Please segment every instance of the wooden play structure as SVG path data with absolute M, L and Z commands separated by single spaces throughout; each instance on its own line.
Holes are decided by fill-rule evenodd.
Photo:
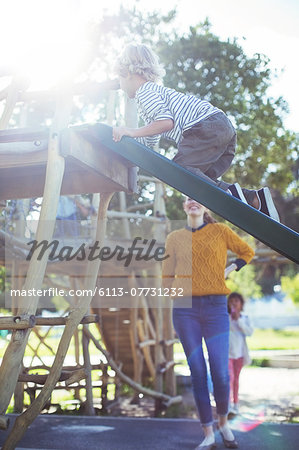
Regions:
M 107 379 L 107 364 L 115 371 L 118 378 L 133 387 L 137 392 L 152 396 L 161 404 L 168 405 L 182 400 L 176 396 L 173 368 L 173 334 L 170 318 L 170 308 L 162 310 L 158 304 L 150 311 L 144 298 L 140 298 L 141 305 L 134 304 L 134 308 L 101 308 L 90 315 L 89 311 L 92 295 L 87 294 L 76 298 L 76 306 L 70 309 L 67 316 L 62 318 L 49 318 L 37 317 L 38 297 L 26 297 L 14 308 L 13 316 L 0 318 L 0 328 L 13 331 L 5 353 L 0 370 L 0 428 L 7 428 L 8 420 L 5 414 L 11 398 L 15 392 L 15 399 L 20 399 L 20 384 L 29 380 L 38 383 L 41 387 L 29 407 L 17 419 L 3 449 L 12 449 L 47 402 L 58 381 L 65 380 L 67 385 L 86 379 L 87 413 L 93 413 L 92 400 L 91 370 L 100 370 Z M 135 165 L 123 157 L 112 152 L 76 128 L 68 127 L 72 98 L 72 94 L 57 94 L 55 113 L 50 129 L 5 129 L 15 105 L 21 99 L 22 93 L 8 88 L 5 107 L 0 126 L 0 193 L 1 200 L 43 197 L 35 240 L 39 242 L 44 240 L 50 242 L 54 232 L 59 195 L 90 193 L 95 193 L 94 199 L 100 198 L 92 239 L 101 247 L 105 241 L 108 205 L 114 193 L 134 193 L 137 187 L 137 173 Z M 21 370 L 25 350 L 32 327 L 64 325 L 64 330 L 52 364 L 46 375 L 30 375 Z M 25 273 L 20 263 L 11 268 L 19 271 L 24 275 L 16 278 L 26 292 L 41 289 L 47 265 L 47 257 L 40 260 L 34 255 Z M 83 327 L 83 347 L 84 365 L 64 368 L 63 364 L 72 336 L 76 335 L 80 322 Z M 80 287 L 90 292 L 97 286 L 100 269 L 100 260 L 85 262 L 83 277 L 80 265 Z M 88 340 L 92 340 L 106 360 L 106 369 L 101 361 L 99 365 L 91 365 L 88 350 Z M 157 179 L 155 210 L 163 213 L 161 184 Z M 97 323 L 101 333 L 105 349 L 88 329 L 88 323 Z M 153 377 L 155 391 L 141 385 L 145 375 Z M 53 273 L 62 270 L 57 263 L 53 268 Z M 77 283 L 76 271 L 70 283 Z M 115 317 L 118 317 L 118 327 L 115 332 Z M 136 278 L 130 276 L 130 283 L 136 283 Z M 12 245 L 20 246 L 20 241 L 15 240 Z M 163 392 L 164 380 L 166 387 L 167 394 Z M 117 346 L 117 356 L 113 353 Z M 17 407 L 22 411 L 22 403 Z M 122 203 L 125 198 L 120 194 Z M 156 222 L 164 222 L 157 218 Z
M 56 93 L 56 109 L 50 129 L 6 129 L 15 104 L 25 95 L 13 86 L 5 91 L 6 103 L 0 124 L 0 201 L 43 196 L 43 200 L 35 240 L 51 242 L 55 228 L 55 219 L 60 195 L 94 193 L 95 203 L 100 193 L 94 230 L 91 239 L 98 242 L 99 248 L 104 245 L 107 228 L 107 213 L 109 203 L 114 193 L 120 193 L 123 225 L 126 230 L 126 219 L 132 217 L 126 213 L 124 193 L 134 193 L 137 187 L 137 175 L 136 166 L 143 168 L 151 175 L 157 177 L 154 207 L 155 216 L 149 219 L 158 222 L 154 236 L 157 242 L 165 240 L 165 213 L 161 180 L 197 200 L 293 261 L 298 262 L 298 234 L 233 198 L 152 150 L 145 147 L 129 138 L 124 138 L 121 143 L 113 143 L 111 127 L 103 124 L 69 126 L 70 111 L 72 103 L 72 94 L 67 91 Z M 100 369 L 107 380 L 108 375 L 102 359 L 97 366 L 91 362 L 88 351 L 88 343 L 90 339 L 105 358 L 107 363 L 115 372 L 117 377 L 134 388 L 136 392 L 153 396 L 159 404 L 169 405 L 181 400 L 176 394 L 173 367 L 173 345 L 175 341 L 171 324 L 171 309 L 157 301 L 154 308 L 149 306 L 146 298 L 133 299 L 132 307 L 100 307 L 90 311 L 93 290 L 100 284 L 105 273 L 98 260 L 84 262 L 84 272 L 72 266 L 74 276 L 69 278 L 69 287 L 79 282 L 79 287 L 90 293 L 76 298 L 76 305 L 69 310 L 66 317 L 45 318 L 37 316 L 38 297 L 24 297 L 11 317 L 0 317 L 0 328 L 12 330 L 11 340 L 6 350 L 0 370 L 0 428 L 7 429 L 8 421 L 6 411 L 14 392 L 16 398 L 20 398 L 20 384 L 27 381 L 39 383 L 38 393 L 33 399 L 31 404 L 16 420 L 14 426 L 2 449 L 13 449 L 28 427 L 41 411 L 59 381 L 65 381 L 68 386 L 85 378 L 87 412 L 93 414 L 91 371 Z M 42 367 L 49 372 L 45 375 L 31 375 L 22 371 L 23 356 L 32 327 L 63 325 L 64 329 L 51 367 Z M 39 261 L 35 253 L 25 271 L 20 264 L 12 265 L 11 271 L 25 275 L 24 284 L 21 276 L 16 278 L 26 292 L 42 288 L 48 262 L 46 257 Z M 74 367 L 64 367 L 64 360 L 71 340 L 81 323 L 83 328 L 82 350 L 85 363 Z M 140 286 L 141 278 L 136 275 L 137 267 L 132 266 L 124 278 L 130 288 Z M 97 323 L 105 348 L 88 329 L 88 323 Z M 49 265 L 53 274 L 68 275 L 59 264 Z M 154 391 L 141 385 L 145 376 L 150 376 L 154 383 Z M 159 276 L 156 265 L 151 274 L 154 285 L 159 287 Z M 19 238 L 12 238 L 12 245 L 23 247 Z M 135 120 L 135 115 L 128 110 L 128 124 Z M 115 265 L 115 274 L 124 277 L 124 273 Z M 132 237 L 127 229 L 125 236 L 128 240 Z M 118 324 L 115 328 L 116 317 Z

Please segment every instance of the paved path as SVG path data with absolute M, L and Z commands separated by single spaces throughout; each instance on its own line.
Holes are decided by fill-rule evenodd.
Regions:
M 263 410 L 264 417 L 268 421 L 281 422 L 279 421 L 289 420 L 294 412 L 299 409 L 299 369 L 246 367 L 241 371 L 240 382 L 240 395 L 241 413 L 254 415 L 258 414 L 258 411 Z
M 299 369 L 274 368 L 262 367 L 246 367 L 241 370 L 239 395 L 240 403 L 240 411 L 246 417 L 253 417 L 259 414 L 263 411 L 264 418 L 269 422 L 276 422 L 289 421 L 299 409 Z M 188 415 L 189 418 L 195 418 L 197 415 L 192 392 L 190 385 L 188 389 L 186 386 L 183 394 L 185 401 L 189 406 Z M 185 377 L 184 383 L 191 385 L 191 378 Z
M 43 415 L 37 418 L 20 442 L 17 449 L 54 450 L 62 449 L 67 450 L 181 450 L 193 450 L 202 439 L 202 434 L 197 420 L 183 419 L 143 419 L 95 417 L 78 417 Z M 245 450 L 298 450 L 299 425 L 285 424 L 286 425 L 263 423 L 261 417 L 253 420 L 240 419 L 232 425 L 236 437 L 239 442 L 239 448 Z M 225 449 L 218 434 L 217 437 L 217 449 Z M 0 446 L 4 441 L 6 432 L 0 432 Z M 11 415 L 11 423 L 15 417 Z

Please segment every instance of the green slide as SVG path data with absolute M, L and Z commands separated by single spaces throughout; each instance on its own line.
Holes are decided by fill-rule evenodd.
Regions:
M 101 123 L 71 127 L 75 131 L 83 134 L 86 139 L 95 142 L 120 155 L 162 181 L 206 206 L 212 211 L 244 230 L 265 244 L 294 262 L 299 263 L 299 234 L 265 215 L 252 207 L 227 194 L 222 190 L 191 173 L 187 170 L 151 149 L 128 137 L 124 137 L 119 143 L 115 143 L 112 138 L 112 127 Z

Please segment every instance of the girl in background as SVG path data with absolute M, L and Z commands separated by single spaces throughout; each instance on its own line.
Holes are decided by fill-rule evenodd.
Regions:
M 239 401 L 238 397 L 239 387 L 239 378 L 242 367 L 251 363 L 245 336 L 249 336 L 253 333 L 253 329 L 250 323 L 248 316 L 242 313 L 244 305 L 244 299 L 242 295 L 236 292 L 232 292 L 228 297 L 228 308 L 230 323 L 229 348 L 229 363 L 230 385 L 230 408 L 229 413 L 234 414 L 238 414 L 239 410 Z

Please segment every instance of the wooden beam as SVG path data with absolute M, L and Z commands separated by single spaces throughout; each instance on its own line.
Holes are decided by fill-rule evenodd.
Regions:
M 113 218 L 117 218 L 136 219 L 141 219 L 145 221 L 157 223 L 161 223 L 166 222 L 166 218 L 161 218 L 153 216 L 146 216 L 143 214 L 127 212 L 115 211 L 110 210 L 112 211 L 108 211 L 108 217 Z
M 68 387 L 75 383 L 77 383 L 83 379 L 86 379 L 88 375 L 85 368 L 83 368 L 73 372 L 70 377 L 66 380 L 65 381 L 65 385 Z M 93 369 L 93 366 L 91 366 L 91 369 Z
M 177 339 L 171 339 L 169 340 L 165 340 L 161 341 L 161 345 L 163 345 L 167 347 L 171 346 L 176 343 L 177 343 L 181 342 Z
M 139 348 L 141 348 L 141 349 L 148 346 L 152 346 L 156 345 L 156 340 L 151 339 L 151 340 L 149 339 L 147 340 L 145 340 L 139 343 Z
M 34 314 L 29 316 L 6 316 L 0 317 L 0 330 L 20 330 L 24 329 L 33 328 L 35 325 L 35 318 Z
M 175 366 L 176 365 L 175 361 L 169 361 L 163 365 L 158 369 L 160 371 L 158 372 L 162 374 L 164 373 Z
M 46 140 L 41 141 L 39 140 L 27 142 L 18 142 L 18 141 L 6 143 L 1 142 L 1 134 L 0 137 L 0 169 L 6 169 L 16 167 L 22 163 L 22 166 L 46 164 L 47 158 L 47 153 L 48 141 Z
M 127 168 L 132 167 L 132 164 L 120 156 L 113 157 L 113 164 L 111 164 L 111 152 L 101 146 L 96 145 L 85 136 L 78 134 L 71 127 L 62 134 L 62 147 L 61 145 L 62 155 L 66 158 L 73 159 L 87 171 L 93 171 L 100 175 L 105 177 L 107 181 L 112 180 L 117 184 L 119 184 L 119 188 L 114 190 L 117 191 L 122 189 L 129 190 L 128 170 Z
M 53 326 L 64 325 L 68 322 L 68 317 L 36 317 L 36 320 L 35 325 L 40 326 Z M 80 322 L 81 324 L 85 324 L 96 323 L 99 321 L 99 316 L 95 314 L 90 314 L 92 315 L 88 315 L 84 316 Z
M 59 377 L 58 382 L 67 381 L 67 386 L 79 381 L 82 379 L 86 378 L 86 373 L 84 367 L 83 369 L 79 369 L 72 372 L 68 371 L 62 371 Z M 41 385 L 44 385 L 49 375 L 47 374 L 31 374 L 21 373 L 18 378 L 18 382 L 30 382 Z

